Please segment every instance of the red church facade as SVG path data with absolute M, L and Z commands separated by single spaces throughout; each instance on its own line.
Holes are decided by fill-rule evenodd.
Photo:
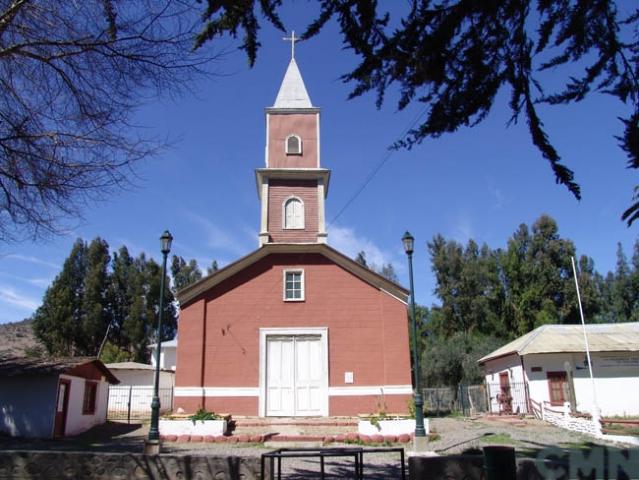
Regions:
M 335 416 L 384 411 L 406 413 L 412 393 L 405 289 L 362 266 L 326 244 L 324 202 L 328 189 L 330 171 L 320 167 L 319 109 L 312 106 L 296 64 L 292 58 L 273 107 L 266 109 L 267 138 L 266 167 L 256 170 L 257 189 L 261 204 L 260 247 L 255 251 L 181 291 L 178 296 L 181 306 L 174 407 L 190 412 L 200 408 L 239 415 L 280 416 Z

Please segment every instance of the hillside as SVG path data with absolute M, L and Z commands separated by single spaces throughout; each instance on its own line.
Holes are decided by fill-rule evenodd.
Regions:
M 41 345 L 35 337 L 32 328 L 32 320 L 26 319 L 19 322 L 0 324 L 0 356 L 9 355 L 16 355 L 21 356 L 25 354 L 25 350 L 31 350 Z

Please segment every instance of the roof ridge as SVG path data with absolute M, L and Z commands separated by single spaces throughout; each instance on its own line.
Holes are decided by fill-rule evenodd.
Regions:
M 531 334 L 529 338 L 525 341 L 519 349 L 517 349 L 517 353 L 520 354 L 524 351 L 524 349 L 530 345 L 541 333 L 547 329 L 547 327 L 551 326 L 553 324 L 544 324 L 537 328 L 531 332 L 528 332 Z

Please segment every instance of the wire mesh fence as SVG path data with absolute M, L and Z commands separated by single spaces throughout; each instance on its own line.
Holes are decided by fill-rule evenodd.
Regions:
M 482 413 L 505 414 L 524 414 L 529 412 L 525 382 L 511 382 L 506 385 L 498 383 L 489 383 L 474 385 L 466 385 L 462 384 L 456 387 L 449 387 L 427 388 L 423 389 L 424 408 L 430 415 L 444 415 L 452 413 L 460 413 L 467 417 Z
M 110 386 L 109 390 L 107 419 L 112 420 L 126 421 L 151 419 L 151 403 L 153 396 L 153 386 L 126 386 Z M 160 400 L 160 413 L 167 413 L 172 411 L 173 407 L 173 387 L 161 388 L 157 392 Z

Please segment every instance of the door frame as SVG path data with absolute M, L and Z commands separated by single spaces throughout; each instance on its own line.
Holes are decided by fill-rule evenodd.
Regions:
M 549 398 L 549 403 L 553 406 L 562 406 L 565 402 L 570 401 L 564 397 L 566 397 L 564 388 L 568 386 L 568 374 L 564 371 L 547 371 L 546 374 L 548 388 Z M 552 394 L 552 384 L 559 383 L 560 384 L 561 400 L 560 402 L 556 401 L 553 401 Z
M 59 378 L 57 387 L 55 408 L 54 413 L 53 438 L 60 438 L 65 436 L 66 432 L 66 427 L 68 412 L 71 383 L 71 380 L 66 378 Z M 67 386 L 64 390 L 63 409 L 61 416 L 60 434 L 58 436 L 58 407 L 60 399 L 61 385 L 63 384 Z
M 328 360 L 328 327 L 313 327 L 301 328 L 292 327 L 288 328 L 259 328 L 259 404 L 258 413 L 261 418 L 266 416 L 266 373 L 267 368 L 266 349 L 267 336 L 319 336 L 322 350 L 322 362 L 323 380 L 322 385 L 323 393 L 321 402 L 320 413 L 321 416 L 328 416 L 328 383 L 329 367 Z

